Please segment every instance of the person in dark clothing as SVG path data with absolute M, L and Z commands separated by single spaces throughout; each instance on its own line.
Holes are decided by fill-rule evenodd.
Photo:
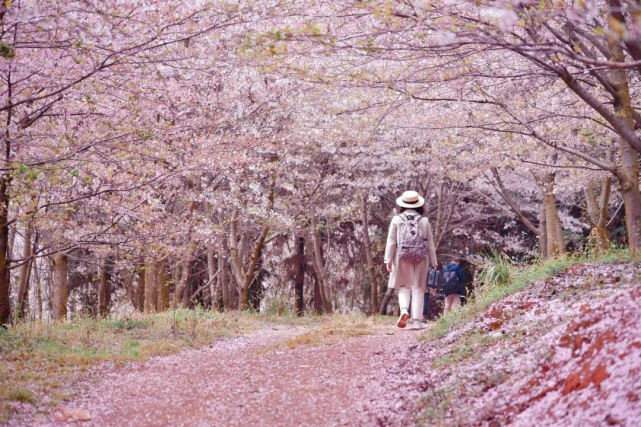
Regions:
M 465 293 L 464 282 L 465 276 L 462 268 L 460 265 L 460 258 L 453 258 L 448 264 L 443 267 L 442 271 L 443 283 L 443 287 L 445 294 L 445 303 L 444 314 L 448 314 L 450 311 L 459 307 L 461 303 L 461 296 Z

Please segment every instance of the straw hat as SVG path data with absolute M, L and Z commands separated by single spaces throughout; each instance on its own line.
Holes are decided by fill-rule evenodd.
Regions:
M 419 195 L 416 191 L 405 191 L 402 196 L 397 199 L 396 202 L 400 207 L 411 208 L 418 208 L 424 205 L 425 199 Z

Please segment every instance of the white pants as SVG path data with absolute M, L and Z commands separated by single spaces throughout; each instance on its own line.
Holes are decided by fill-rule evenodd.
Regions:
M 397 289 L 398 294 L 399 305 L 402 313 L 404 310 L 409 312 L 410 304 L 410 297 L 411 299 L 411 315 L 412 319 L 417 319 L 419 320 L 423 318 L 424 290 L 420 288 L 413 288 L 411 289 L 405 288 L 401 288 Z
M 449 313 L 450 311 L 455 310 L 460 307 L 460 295 L 458 294 L 451 294 L 453 295 L 446 296 L 445 302 L 444 313 L 445 315 Z

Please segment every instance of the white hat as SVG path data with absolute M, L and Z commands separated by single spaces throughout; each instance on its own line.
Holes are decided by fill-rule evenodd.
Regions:
M 405 191 L 402 196 L 397 199 L 396 202 L 400 207 L 411 208 L 418 208 L 424 205 L 425 199 L 419 195 L 416 191 Z

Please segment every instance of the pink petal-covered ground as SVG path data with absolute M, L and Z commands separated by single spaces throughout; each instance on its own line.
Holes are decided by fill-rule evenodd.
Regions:
M 398 354 L 404 354 L 408 347 L 417 346 L 418 331 L 399 330 L 391 326 L 378 327 L 375 334 L 343 340 L 334 344 L 316 347 L 300 346 L 293 349 L 273 346 L 307 330 L 302 328 L 280 326 L 267 329 L 245 336 L 220 342 L 207 349 L 187 351 L 173 356 L 155 358 L 145 362 L 110 371 L 105 367 L 100 368 L 78 385 L 78 398 L 65 407 L 87 409 L 93 419 L 82 426 L 362 426 L 377 425 L 371 402 L 390 398 L 390 387 L 380 388 L 378 378 L 390 366 L 401 363 Z M 416 412 L 395 408 L 396 417 L 413 426 L 412 418 Z M 49 418 L 35 425 L 62 425 Z
M 379 327 L 373 334 L 318 347 L 300 346 L 293 349 L 277 345 L 310 329 L 301 327 L 271 326 L 249 335 L 220 342 L 207 349 L 190 351 L 116 369 L 102 366 L 77 385 L 77 397 L 67 408 L 88 410 L 93 419 L 86 426 L 301 426 L 383 426 L 395 427 L 421 425 L 454 426 L 564 426 L 641 425 L 641 285 L 631 265 L 602 265 L 582 264 L 545 281 L 536 282 L 525 289 L 496 303 L 475 319 L 436 341 L 419 341 L 417 331 L 399 330 L 392 326 Z M 59 425 L 50 418 L 35 420 L 30 425 Z
M 641 287 L 631 265 L 599 265 L 583 264 L 545 281 L 536 282 L 526 289 L 491 306 L 475 320 L 435 342 L 422 343 L 413 358 L 428 362 L 429 367 L 416 365 L 425 374 L 421 377 L 409 376 L 414 380 L 407 386 L 413 389 L 424 388 L 426 392 L 418 406 L 423 413 L 418 417 L 424 425 L 487 426 L 516 425 L 521 426 L 602 426 L 606 425 L 641 426 Z M 407 374 L 407 367 L 389 373 L 392 378 Z

